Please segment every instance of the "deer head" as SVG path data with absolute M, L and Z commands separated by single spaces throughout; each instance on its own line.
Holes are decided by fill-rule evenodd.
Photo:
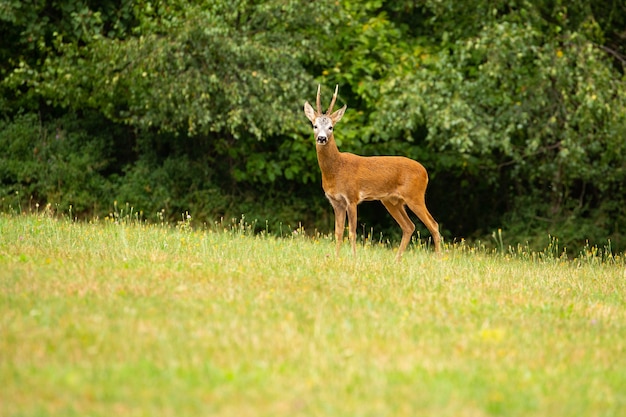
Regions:
M 338 89 L 338 84 L 336 87 L 332 100 L 328 109 L 325 113 L 322 112 L 321 107 L 321 100 L 320 95 L 321 85 L 318 85 L 316 104 L 317 110 L 314 110 L 307 100 L 304 105 L 304 110 L 305 114 L 312 124 L 314 128 L 315 139 L 318 145 L 326 145 L 333 135 L 333 130 L 334 126 L 343 116 L 348 105 L 345 105 L 334 113 L 332 111 L 336 101 Z
M 400 260 L 409 243 L 415 228 L 406 211 L 407 207 L 416 214 L 429 230 L 433 238 L 436 252 L 440 252 L 441 238 L 437 223 L 428 210 L 425 204 L 425 193 L 428 182 L 428 174 L 423 165 L 416 161 L 400 156 L 378 156 L 366 157 L 346 152 L 340 152 L 334 139 L 334 126 L 344 116 L 347 105 L 333 113 L 333 108 L 337 99 L 338 85 L 336 88 L 329 107 L 325 113 L 322 112 L 320 96 L 321 85 L 317 87 L 316 110 L 306 101 L 304 105 L 305 116 L 313 123 L 316 142 L 316 152 L 322 176 L 322 187 L 334 210 L 335 216 L 336 253 L 338 257 L 345 228 L 346 215 L 349 221 L 349 236 L 353 254 L 356 253 L 357 206 L 361 201 L 380 200 L 402 229 L 402 238 L 396 258 Z

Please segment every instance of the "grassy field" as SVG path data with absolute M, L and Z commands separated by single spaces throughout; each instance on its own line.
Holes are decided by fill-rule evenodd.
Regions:
M 419 244 L 410 246 L 401 264 L 394 263 L 395 252 L 380 245 L 362 245 L 354 259 L 345 245 L 342 257 L 335 259 L 330 238 L 253 236 L 243 224 L 192 229 L 186 221 L 176 225 L 148 225 L 121 218 L 81 223 L 40 215 L 0 215 L 0 416 L 489 416 L 626 416 L 626 264 L 621 257 L 598 258 L 592 250 L 576 260 L 559 259 L 553 252 L 498 255 L 462 244 L 447 245 L 441 258 Z

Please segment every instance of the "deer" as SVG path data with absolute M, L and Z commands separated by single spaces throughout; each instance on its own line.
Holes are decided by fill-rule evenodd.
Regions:
M 357 205 L 364 201 L 380 201 L 402 229 L 402 237 L 396 257 L 399 263 L 403 255 L 416 228 L 406 211 L 407 206 L 424 224 L 429 231 L 434 242 L 435 253 L 441 254 L 439 226 L 425 205 L 425 194 L 429 179 L 427 171 L 421 163 L 403 156 L 362 156 L 346 152 L 340 152 L 334 138 L 334 127 L 342 118 L 347 108 L 347 104 L 333 113 L 333 108 L 336 102 L 339 87 L 337 84 L 327 112 L 323 113 L 321 106 L 321 85 L 317 86 L 316 110 L 306 100 L 304 104 L 304 113 L 313 126 L 317 157 L 322 177 L 322 188 L 334 211 L 335 219 L 335 235 L 336 243 L 335 254 L 338 258 L 345 229 L 346 213 L 349 221 L 349 239 L 354 257 L 356 253 Z

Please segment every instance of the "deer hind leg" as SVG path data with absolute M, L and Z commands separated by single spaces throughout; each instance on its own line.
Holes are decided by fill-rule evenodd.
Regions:
M 400 261 L 405 250 L 415 229 L 415 225 L 410 219 L 407 213 L 403 202 L 399 201 L 395 203 L 387 200 L 383 200 L 382 203 L 391 215 L 401 227 L 403 234 L 401 242 L 397 253 L 396 260 Z
M 424 224 L 427 228 L 431 234 L 435 247 L 435 252 L 440 254 L 440 240 L 441 240 L 439 231 L 438 224 L 429 212 L 426 206 L 423 198 L 416 201 L 408 201 L 407 203 L 409 207 L 418 217 Z

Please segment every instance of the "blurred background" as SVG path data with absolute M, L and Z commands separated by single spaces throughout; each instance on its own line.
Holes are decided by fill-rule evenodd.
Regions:
M 338 106 L 349 106 L 335 133 L 340 150 L 365 155 L 403 155 L 420 161 L 431 174 L 426 200 L 446 239 L 488 240 L 500 228 L 506 243 L 545 247 L 551 236 L 573 249 L 589 244 L 609 246 L 618 252 L 626 249 L 626 4 L 621 0 L 498 0 L 296 1 L 292 0 L 162 1 L 0 0 L 0 210 L 28 212 L 49 205 L 56 211 L 87 219 L 106 216 L 122 207 L 149 221 L 180 218 L 186 212 L 198 223 L 244 218 L 277 235 L 297 227 L 329 234 L 333 227 L 333 212 L 323 193 L 311 127 L 302 110 L 304 101 L 314 101 L 318 82 L 326 106 L 337 83 L 339 88 Z M 359 232 L 373 239 L 399 239 L 400 230 L 379 202 L 359 206 Z

